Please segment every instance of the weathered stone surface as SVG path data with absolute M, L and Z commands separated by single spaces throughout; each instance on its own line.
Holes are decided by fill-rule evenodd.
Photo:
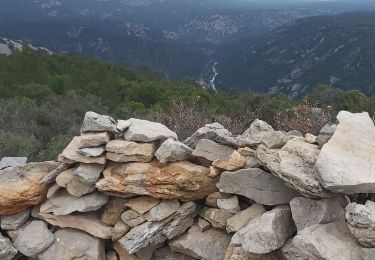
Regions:
M 17 229 L 23 225 L 28 219 L 29 218 L 31 209 L 29 208 L 25 210 L 23 210 L 23 211 L 13 215 L 5 216 L 1 216 L 0 222 L 1 224 L 1 229 L 6 230 L 13 230 Z
M 73 178 L 73 180 L 68 184 L 67 185 L 66 189 L 69 193 L 70 194 L 76 197 L 80 197 L 84 195 L 88 194 L 92 192 L 96 189 L 96 186 L 94 185 L 90 185 L 79 180 L 75 178 Z
M 258 119 L 256 119 L 250 126 L 242 135 L 242 137 L 247 139 L 251 142 L 251 147 L 255 147 L 261 143 L 265 138 L 268 134 L 275 132 L 275 131 L 270 125 L 263 121 Z
M 225 229 L 227 224 L 227 220 L 233 216 L 233 214 L 229 213 L 226 212 L 219 209 L 213 208 L 204 208 L 203 212 L 202 213 L 202 217 L 208 221 L 209 221 L 211 225 L 215 228 Z
M 27 160 L 27 157 L 3 157 L 0 161 L 0 170 L 2 170 L 6 168 L 17 166 L 21 166 L 26 164 Z
M 214 161 L 218 159 L 222 160 L 223 161 L 228 161 L 230 156 L 231 156 L 234 151 L 234 148 L 221 144 L 215 142 L 207 139 L 203 139 L 199 140 L 196 146 L 195 150 L 193 150 L 192 155 L 199 158 L 202 162 L 209 165 L 210 164 Z
M 234 247 L 232 241 L 228 246 L 226 251 L 224 260 L 280 260 L 280 259 L 277 254 L 278 253 L 272 252 L 268 254 L 261 254 L 263 255 L 254 254 L 247 252 L 241 247 Z
M 157 222 L 146 222 L 140 225 L 135 227 L 128 232 L 124 237 L 119 240 L 120 245 L 125 248 L 127 252 L 131 254 L 137 252 L 143 248 L 150 246 L 160 245 L 168 239 L 170 240 L 180 235 L 188 229 L 193 223 L 193 219 L 196 215 L 196 207 L 195 203 L 191 202 L 187 202 L 180 207 L 179 210 L 167 218 L 161 221 Z
M 9 239 L 5 237 L 3 237 L 0 233 L 0 259 L 5 260 L 11 260 L 16 256 L 17 252 L 17 251 L 13 246 Z
M 218 178 L 210 178 L 208 175 L 209 169 L 189 162 L 177 162 L 166 165 L 162 165 L 156 162 L 146 163 L 135 162 L 126 164 L 114 163 L 110 163 L 104 172 L 104 179 L 99 180 L 96 185 L 99 190 L 107 193 L 124 196 L 147 195 L 157 198 L 164 199 L 170 199 L 193 200 L 200 199 L 217 190 L 215 186 Z
M 212 178 L 214 178 L 220 175 L 221 171 L 221 170 L 213 166 L 210 166 L 209 171 L 209 172 L 208 176 Z
M 362 260 L 371 260 L 375 259 L 375 248 L 362 248 Z
M 144 215 L 147 221 L 160 221 L 168 217 L 174 213 L 180 208 L 180 204 L 178 200 L 164 200 L 154 207 Z
M 356 203 L 349 204 L 346 208 L 346 217 L 348 225 L 350 231 L 358 242 L 362 245 L 366 247 L 375 247 L 375 202 L 367 201 L 365 205 L 361 205 Z
M 151 142 L 159 140 L 165 140 L 170 138 L 174 140 L 178 139 L 176 134 L 165 126 L 159 123 L 143 120 L 131 118 L 127 121 L 131 124 L 130 125 L 125 132 L 124 135 L 125 140 L 139 142 Z
M 131 123 L 129 120 L 118 120 L 117 123 L 117 130 L 120 130 L 118 131 L 123 132 L 130 127 Z
M 345 222 L 345 212 L 343 208 L 340 203 L 340 199 L 338 197 L 328 198 L 320 200 L 314 200 L 302 197 L 298 197 L 293 199 L 290 203 L 293 219 L 296 225 L 297 230 L 301 230 L 307 227 L 317 224 L 324 224 L 341 221 Z
M 350 193 L 370 193 L 374 191 L 375 187 L 375 130 L 373 122 L 367 113 L 353 114 L 342 110 L 337 117 L 339 124 L 335 133 L 328 143 L 324 145 L 316 163 L 316 169 L 320 177 L 322 185 L 327 189 L 335 192 Z
M 261 142 L 267 147 L 271 149 L 281 148 L 282 147 L 288 142 L 289 138 L 289 136 L 284 133 L 280 131 L 272 131 L 265 134 L 264 135 L 261 139 Z
M 246 156 L 254 156 L 252 157 L 256 156 L 256 150 L 253 149 L 248 147 L 242 147 L 244 148 L 240 148 L 237 150 L 241 155 Z
M 197 227 L 199 228 L 201 232 L 203 232 L 209 229 L 211 226 L 210 222 L 209 222 L 203 218 L 199 217 L 197 223 Z
M 149 196 L 140 196 L 140 197 L 129 199 L 129 200 L 125 205 L 133 210 L 137 211 L 138 213 L 143 214 L 145 213 L 160 203 L 160 200 Z
M 119 220 L 114 226 L 112 230 L 112 241 L 116 241 L 123 237 L 131 228 L 131 227 L 121 220 Z
M 273 174 L 285 181 L 285 183 L 305 196 L 312 198 L 320 198 L 329 196 L 329 193 L 323 189 L 319 182 L 314 166 L 320 151 L 319 151 L 318 146 L 307 143 L 303 137 L 296 137 L 287 142 L 283 148 L 279 150 L 275 150 L 269 149 L 262 145 L 257 150 L 257 157 L 261 163 L 261 164 L 270 169 Z
M 317 137 L 314 135 L 308 133 L 308 134 L 305 135 L 305 139 L 307 143 L 313 144 L 317 143 L 316 141 Z
M 48 190 L 47 195 L 46 194 L 47 199 L 51 198 L 56 192 L 62 188 L 62 187 L 56 184 L 52 185 Z
M 73 139 L 64 150 L 58 157 L 58 161 L 65 163 L 73 163 L 75 162 L 88 163 L 106 164 L 106 159 L 104 155 L 96 157 L 90 157 L 84 156 L 80 154 L 77 152 L 79 148 L 78 148 L 81 141 L 81 136 L 77 136 L 73 138 Z
M 131 227 L 134 227 L 139 225 L 145 222 L 146 220 L 143 215 L 133 210 L 128 210 L 121 214 L 121 218 L 123 222 Z
M 165 246 L 161 248 L 156 250 L 155 251 L 152 259 L 155 260 L 193 260 L 195 259 L 190 256 L 178 253 L 172 252 L 169 246 Z
M 225 171 L 233 171 L 238 170 L 242 168 L 246 165 L 246 160 L 239 152 L 235 151 L 233 151 L 233 152 L 230 156 L 228 161 L 224 161 L 220 159 L 214 161 L 212 164 L 215 167 Z
M 215 192 L 210 194 L 206 197 L 206 199 L 205 204 L 210 207 L 218 208 L 217 201 L 219 199 L 223 199 L 228 198 L 232 195 L 224 194 L 219 192 Z
M 54 241 L 54 236 L 48 229 L 44 222 L 40 221 L 33 221 L 22 231 L 19 234 L 17 238 L 14 243 L 14 245 L 23 255 L 31 257 L 36 255 L 42 252 L 50 246 Z
M 362 251 L 359 245 L 352 236 L 346 224 L 342 222 L 337 222 L 323 225 L 319 224 L 300 230 L 294 238 L 291 244 L 282 249 L 284 255 L 288 260 L 307 259 L 329 259 L 352 260 L 361 260 Z
M 90 157 L 97 157 L 102 155 L 105 151 L 105 147 L 103 146 L 101 147 L 85 148 L 81 148 L 77 150 L 77 153 L 83 156 Z
M 155 143 L 138 143 L 129 141 L 121 140 L 113 140 L 106 144 L 106 148 L 107 152 L 106 156 L 108 160 L 119 162 L 133 162 L 131 161 L 140 162 L 150 162 L 154 158 L 154 154 L 156 149 Z
M 104 210 L 101 216 L 101 220 L 104 224 L 114 226 L 119 220 L 121 215 L 125 210 L 127 207 L 126 208 L 125 204 L 128 200 L 121 198 L 114 197 L 110 198 L 109 202 L 104 208 Z
M 75 259 L 96 260 L 105 260 L 105 255 L 104 240 L 99 239 L 95 238 L 84 232 L 78 230 L 72 229 L 60 229 L 54 233 L 55 237 L 55 242 L 46 250 L 38 256 L 38 260 L 52 260 L 50 259 L 59 260 Z
M 318 137 L 317 135 L 316 141 L 321 148 L 325 143 L 327 143 L 328 142 L 335 132 L 335 130 L 332 126 L 328 125 L 325 125 L 320 131 Z
M 74 214 L 61 216 L 57 216 L 50 214 L 39 214 L 40 217 L 46 222 L 54 226 L 57 226 L 63 228 L 72 228 L 81 230 L 86 232 L 96 237 L 103 239 L 110 239 L 112 236 L 112 227 L 106 225 L 101 222 L 99 218 L 96 214 Z
M 156 152 L 155 155 L 157 159 L 158 159 L 160 163 L 164 163 L 180 161 L 188 160 L 190 157 L 193 150 L 191 148 L 184 144 L 178 141 L 176 141 L 170 138 L 163 142 L 162 144 Z
M 108 116 L 104 115 L 100 115 L 94 112 L 90 112 L 85 113 L 85 117 L 83 123 L 81 127 L 81 131 L 82 133 L 91 132 L 105 132 L 116 133 L 118 132 L 116 126 L 117 122 L 112 118 Z
M 266 212 L 265 208 L 262 205 L 258 204 L 254 204 L 245 210 L 239 212 L 227 220 L 227 225 L 226 229 L 228 233 L 235 232 L 239 231 L 241 229 L 247 225 L 250 221 L 256 218 Z
M 60 191 L 54 196 L 42 204 L 40 208 L 40 213 L 51 213 L 55 215 L 67 215 L 73 212 L 84 212 L 93 211 L 97 210 L 103 206 L 108 203 L 108 196 L 98 192 L 96 192 L 77 198 L 63 190 Z
M 282 205 L 284 206 L 278 206 L 271 211 L 269 211 L 258 217 L 252 220 L 243 228 L 232 236 L 232 242 L 234 246 L 241 246 L 247 252 L 258 254 L 267 254 L 282 247 L 289 237 L 294 233 L 295 229 L 291 214 L 291 210 L 288 206 Z
M 218 208 L 228 213 L 234 214 L 240 211 L 240 207 L 238 199 L 239 198 L 235 195 L 228 198 L 218 199 L 217 202 Z
M 71 164 L 67 163 L 60 163 L 55 169 L 50 172 L 40 181 L 39 182 L 39 186 L 43 187 L 47 187 L 51 184 L 55 182 L 57 176 L 62 172 L 70 168 Z
M 26 209 L 43 201 L 47 193 L 48 189 L 47 187 L 41 187 L 38 185 L 41 179 L 58 166 L 58 163 L 54 162 L 44 162 L 40 163 L 31 163 L 21 166 L 17 166 L 5 169 L 0 171 L 0 215 L 11 215 L 16 214 Z
M 60 186 L 61 187 L 66 188 L 69 183 L 73 180 L 73 177 L 75 170 L 74 168 L 71 168 L 61 172 L 56 178 L 56 184 Z
M 106 145 L 110 140 L 110 137 L 108 133 L 106 132 L 99 132 L 97 133 L 88 133 L 81 135 L 80 142 L 78 146 L 79 149 L 95 147 L 102 146 Z
M 299 196 L 299 194 L 285 185 L 283 181 L 269 173 L 263 171 L 263 170 L 255 168 L 248 168 L 250 169 L 245 169 L 234 172 L 225 172 L 221 174 L 220 181 L 217 186 L 221 192 L 240 195 L 244 196 L 253 200 L 258 203 L 265 205 L 275 205 L 289 203 L 289 201 L 295 197 Z
M 225 232 L 220 231 L 215 229 L 210 229 L 202 233 L 197 226 L 192 226 L 185 234 L 169 243 L 170 247 L 173 250 L 171 251 L 189 255 L 195 258 L 205 260 L 220 260 L 224 259 L 226 249 L 230 241 L 230 235 Z
M 99 178 L 105 167 L 104 165 L 96 164 L 85 164 L 81 163 L 75 170 L 74 174 L 76 178 L 82 182 L 87 184 L 90 185 L 94 185 L 97 181 Z
M 212 123 L 214 124 L 207 124 L 203 127 L 199 129 L 190 137 L 185 140 L 184 143 L 188 146 L 194 149 L 195 149 L 199 140 L 203 139 L 207 139 L 215 142 L 232 146 L 239 146 L 239 141 L 226 129 L 221 124 L 217 123 Z

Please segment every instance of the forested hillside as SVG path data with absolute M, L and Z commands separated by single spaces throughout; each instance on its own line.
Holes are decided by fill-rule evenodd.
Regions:
M 241 132 L 256 118 L 261 118 L 286 130 L 295 126 L 298 121 L 295 117 L 304 108 L 318 106 L 328 113 L 335 113 L 339 110 L 344 109 L 356 112 L 365 110 L 371 112 L 375 111 L 375 103 L 360 92 L 335 90 L 328 86 L 322 86 L 314 91 L 304 100 L 290 100 L 285 96 L 267 96 L 263 94 L 248 92 L 215 92 L 202 89 L 194 83 L 181 81 L 170 81 L 144 67 L 130 69 L 125 65 L 116 65 L 103 63 L 93 58 L 68 55 L 50 55 L 25 47 L 23 51 L 17 51 L 11 56 L 0 55 L 0 156 L 28 156 L 32 160 L 42 160 L 54 158 L 74 135 L 79 133 L 80 124 L 86 111 L 90 110 L 118 118 L 140 117 L 164 123 L 179 134 L 182 139 L 201 126 L 208 122 L 218 121 L 235 133 Z

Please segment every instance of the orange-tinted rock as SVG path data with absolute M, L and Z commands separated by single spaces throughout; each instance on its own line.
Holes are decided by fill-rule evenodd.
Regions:
M 0 215 L 11 215 L 19 213 L 29 207 L 40 203 L 45 199 L 48 189 L 48 187 L 43 188 L 38 185 L 39 181 L 58 166 L 58 162 L 43 162 L 39 163 L 31 163 L 21 166 L 8 168 L 0 171 Z
M 210 169 L 188 162 L 177 162 L 166 165 L 163 165 L 157 162 L 147 163 L 135 162 L 126 164 L 120 163 L 112 163 L 104 170 L 104 179 L 99 180 L 96 185 L 99 190 L 114 195 L 128 197 L 136 195 L 148 195 L 156 198 L 167 199 L 195 200 L 204 198 L 211 193 L 217 191 L 216 184 L 219 178 L 210 178 L 208 175 Z

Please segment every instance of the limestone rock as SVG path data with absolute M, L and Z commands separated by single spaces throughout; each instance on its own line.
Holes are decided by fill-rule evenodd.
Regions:
M 355 238 L 359 243 L 365 247 L 375 247 L 375 202 L 367 201 L 365 205 L 361 205 L 356 203 L 349 204 L 346 208 L 346 217 L 349 229 Z
M 118 131 L 123 132 L 130 127 L 131 123 L 129 120 L 118 120 L 117 123 L 117 130 L 120 130 Z
M 133 210 L 139 212 L 137 213 L 143 214 L 147 212 L 154 207 L 160 203 L 160 200 L 149 196 L 140 196 L 140 197 L 129 199 L 129 200 L 125 205 Z
M 83 123 L 81 127 L 81 131 L 82 133 L 91 132 L 104 132 L 117 133 L 116 122 L 114 119 L 108 116 L 104 115 L 100 115 L 94 112 L 90 112 L 85 113 L 85 117 Z
M 21 166 L 26 164 L 27 160 L 27 157 L 3 157 L 0 161 L 0 170 L 2 170 L 6 168 L 17 166 Z
M 156 148 L 154 143 L 138 143 L 129 141 L 121 140 L 111 140 L 106 146 L 107 153 L 106 156 L 108 160 L 119 162 L 149 162 L 153 159 Z
M 51 213 L 55 215 L 67 215 L 73 212 L 86 212 L 98 210 L 108 202 L 108 197 L 102 193 L 96 192 L 77 198 L 63 190 L 60 191 L 54 196 L 42 204 L 40 208 L 40 213 Z
M 97 157 L 103 155 L 103 154 L 105 151 L 105 147 L 103 146 L 101 147 L 85 148 L 81 148 L 77 150 L 77 153 L 83 156 L 88 157 Z
M 125 211 L 126 207 L 125 204 L 128 200 L 121 198 L 114 197 L 110 198 L 109 202 L 104 208 L 104 210 L 101 216 L 101 220 L 104 224 L 113 226 L 119 221 L 121 214 Z
M 241 155 L 246 156 L 256 156 L 256 150 L 252 149 L 248 147 L 243 147 L 245 148 L 240 148 L 237 150 Z
M 96 189 L 95 185 L 91 183 L 91 179 L 92 177 L 87 176 L 83 178 L 82 177 L 84 173 L 82 172 L 82 168 L 80 168 L 81 166 L 76 170 L 73 168 L 64 171 L 59 174 L 56 178 L 56 183 L 60 186 L 64 188 L 66 188 L 69 193 L 70 194 L 76 197 L 80 197 L 84 195 L 92 192 Z M 81 169 L 77 172 L 82 173 L 82 175 L 81 176 L 76 174 L 78 169 Z M 86 167 L 88 171 L 89 171 L 92 167 Z M 98 165 L 93 163 L 93 167 L 94 167 Z M 86 173 L 91 175 L 91 172 Z M 94 180 L 97 177 L 93 177 Z
M 213 166 L 210 166 L 209 170 L 210 169 L 208 176 L 212 178 L 214 178 L 220 175 L 221 171 L 221 170 Z
M 219 159 L 223 161 L 228 161 L 230 156 L 231 156 L 234 151 L 234 148 L 221 144 L 215 142 L 207 139 L 202 139 L 200 140 L 199 140 L 196 146 L 195 150 L 193 150 L 192 155 L 199 158 L 203 163 L 207 165 L 211 164 L 215 160 Z
M 362 248 L 362 260 L 371 260 L 375 259 L 375 248 Z
M 157 159 L 158 159 L 160 163 L 164 163 L 180 161 L 188 160 L 190 157 L 193 150 L 191 148 L 184 144 L 178 141 L 174 140 L 170 138 L 165 141 L 162 144 L 156 152 L 155 155 Z
M 314 200 L 302 197 L 298 197 L 293 199 L 290 203 L 293 219 L 296 225 L 297 230 L 301 230 L 307 227 L 317 224 L 327 224 L 333 222 L 339 222 L 337 221 L 345 222 L 345 212 L 342 206 L 341 206 L 339 198 L 336 197 L 319 200 Z
M 100 221 L 99 217 L 94 214 L 74 214 L 61 216 L 57 216 L 50 214 L 39 214 L 40 217 L 46 222 L 54 226 L 57 226 L 63 228 L 72 228 L 81 230 L 86 232 L 96 237 L 103 239 L 110 239 L 112 236 L 112 228 L 104 224 Z
M 178 200 L 164 200 L 149 211 L 145 214 L 145 217 L 147 221 L 160 221 L 168 217 L 174 213 L 180 208 L 180 204 Z
M 215 228 L 225 229 L 227 224 L 227 220 L 233 216 L 233 214 L 229 213 L 226 212 L 219 209 L 213 208 L 205 208 L 203 211 L 202 216 L 205 219 L 210 222 L 211 225 Z
M 0 221 L 1 225 L 1 229 L 6 230 L 14 230 L 20 228 L 28 219 L 29 218 L 31 209 L 29 208 L 27 209 L 22 211 L 16 214 L 8 216 L 1 216 L 1 220 Z
M 146 222 L 140 225 L 135 227 L 128 232 L 124 237 L 119 240 L 119 242 L 124 249 L 131 254 L 149 246 L 161 245 L 168 239 L 170 240 L 180 235 L 188 229 L 193 223 L 193 219 L 196 215 L 196 204 L 192 202 L 188 202 L 180 206 L 179 210 L 167 218 L 161 221 L 155 222 Z
M 262 205 L 258 204 L 254 204 L 245 210 L 239 212 L 227 220 L 227 225 L 226 229 L 228 233 L 235 232 L 239 231 L 241 229 L 247 225 L 250 221 L 256 218 L 266 212 L 265 208 Z
M 5 169 L 0 171 L 0 215 L 11 215 L 16 214 L 34 205 L 41 203 L 44 199 L 48 191 L 48 187 L 41 187 L 38 185 L 40 180 L 47 175 L 51 171 L 57 167 L 59 163 L 53 162 L 44 162 L 40 163 L 31 163 L 21 166 L 17 166 Z
M 104 155 L 96 157 L 90 157 L 84 156 L 78 153 L 79 145 L 81 141 L 82 136 L 77 136 L 73 138 L 73 139 L 64 150 L 58 157 L 58 161 L 65 163 L 75 163 L 73 162 L 89 163 L 104 164 L 106 163 L 106 159 Z
M 46 194 L 47 199 L 51 198 L 54 194 L 62 188 L 62 187 L 56 184 L 52 185 L 48 190 L 47 195 Z
M 298 193 L 288 187 L 278 178 L 258 168 L 252 168 L 248 169 L 244 169 L 234 172 L 225 172 L 221 174 L 220 181 L 217 185 L 220 191 L 225 193 L 241 195 L 251 199 L 260 204 L 267 205 L 275 205 L 289 203 L 289 201 L 295 197 L 299 196 Z
M 225 171 L 233 171 L 238 170 L 242 168 L 246 165 L 246 160 L 239 152 L 235 151 L 233 151 L 228 161 L 224 161 L 220 159 L 214 161 L 212 164 L 215 167 Z
M 95 185 L 90 185 L 79 180 L 75 178 L 73 178 L 73 180 L 68 184 L 66 188 L 69 193 L 70 194 L 76 197 L 80 197 L 84 195 L 88 194 L 92 192 L 96 189 Z
M 238 199 L 239 198 L 235 195 L 228 198 L 218 199 L 217 202 L 218 208 L 228 213 L 234 214 L 240 211 L 240 207 Z
M 131 118 L 127 121 L 131 124 L 130 125 L 124 134 L 125 140 L 129 141 L 142 142 L 153 142 L 159 140 L 165 140 L 169 138 L 176 140 L 178 139 L 176 134 L 165 126 L 159 123 L 143 120 Z
M 107 144 L 110 140 L 110 137 L 108 133 L 106 132 L 99 132 L 97 133 L 88 133 L 81 135 L 80 142 L 78 146 L 79 149 L 89 148 L 103 146 Z
M 375 187 L 375 130 L 373 122 L 367 113 L 354 114 L 344 111 L 338 114 L 337 118 L 339 122 L 335 133 L 328 143 L 323 146 L 316 163 L 316 168 L 321 180 L 321 184 L 327 189 L 339 193 L 370 193 L 374 191 Z
M 217 201 L 218 199 L 222 199 L 229 198 L 231 195 L 224 194 L 219 192 L 215 192 L 210 194 L 206 197 L 206 199 L 205 204 L 210 207 L 218 208 Z
M 161 248 L 156 250 L 155 251 L 152 259 L 155 260 L 193 260 L 195 259 L 190 256 L 178 253 L 172 252 L 169 246 L 165 246 Z
M 131 228 L 131 227 L 121 220 L 119 220 L 114 226 L 112 230 L 112 241 L 116 241 L 123 237 Z
M 335 132 L 335 130 L 332 126 L 328 125 L 325 125 L 320 131 L 318 136 L 316 137 L 316 141 L 319 145 L 321 147 L 326 143 L 328 142 Z
M 288 135 L 280 131 L 272 131 L 265 134 L 264 135 L 261 139 L 261 142 L 267 147 L 271 149 L 275 149 L 283 147 L 288 141 L 289 139 Z
M 198 219 L 197 226 L 200 230 L 202 232 L 203 232 L 209 229 L 211 226 L 210 222 L 209 222 L 203 218 L 199 217 Z
M 105 167 L 104 165 L 96 164 L 85 164 L 81 163 L 75 170 L 74 175 L 80 181 L 89 185 L 94 185 L 97 181 L 99 178 Z
M 134 227 L 139 225 L 145 222 L 146 220 L 143 215 L 133 210 L 128 210 L 121 214 L 121 218 L 124 223 L 131 227 Z
M 280 260 L 276 252 L 272 252 L 267 254 L 262 254 L 262 255 L 250 253 L 245 251 L 242 247 L 239 247 L 233 246 L 233 243 L 230 243 L 227 248 L 224 260 Z
M 196 148 L 198 142 L 202 139 L 207 139 L 215 142 L 232 146 L 239 146 L 239 141 L 226 129 L 221 124 L 217 123 L 212 123 L 214 124 L 208 124 L 203 127 L 199 129 L 190 137 L 185 140 L 184 143 L 188 146 L 194 149 Z
M 60 186 L 61 187 L 66 188 L 69 183 L 73 180 L 73 177 L 75 170 L 74 168 L 71 168 L 61 172 L 56 178 L 56 184 Z
M 283 148 L 279 150 L 273 150 L 261 145 L 257 151 L 257 156 L 262 165 L 270 169 L 273 174 L 285 181 L 285 183 L 305 196 L 312 198 L 321 198 L 329 196 L 329 193 L 323 189 L 318 180 L 318 176 L 314 168 L 314 166 L 320 152 L 317 146 L 306 142 L 304 138 L 300 137 L 296 137 L 287 142 Z
M 282 206 L 278 206 L 271 211 L 269 211 L 258 217 L 252 220 L 243 228 L 238 231 L 232 238 L 232 242 L 234 246 L 241 246 L 247 252 L 257 254 L 267 254 L 282 247 L 287 240 L 295 231 L 295 227 L 292 219 L 290 207 L 284 205 Z
M 271 126 L 264 121 L 257 119 L 256 119 L 250 126 L 242 135 L 242 137 L 246 138 L 251 141 L 251 147 L 255 147 L 261 143 L 262 143 L 262 139 L 263 141 L 267 135 L 271 133 L 274 133 L 275 131 Z
M 46 250 L 38 256 L 38 260 L 52 260 L 50 259 L 59 260 L 74 259 L 97 260 L 105 260 L 105 255 L 104 240 L 99 239 L 95 238 L 84 232 L 78 230 L 72 229 L 60 229 L 54 233 L 55 237 L 55 242 Z
M 307 143 L 313 144 L 317 143 L 316 141 L 317 137 L 314 135 L 308 133 L 308 134 L 305 135 L 305 139 Z
M 14 243 L 14 245 L 23 255 L 31 257 L 36 255 L 42 252 L 50 246 L 54 241 L 54 236 L 48 229 L 44 222 L 40 221 L 33 221 L 22 231 L 20 233 Z
M 346 224 L 342 222 L 338 222 L 322 225 L 319 224 L 311 226 L 299 231 L 289 246 L 282 249 L 285 257 L 289 260 L 308 259 L 329 259 L 352 260 L 361 260 L 362 251 L 359 245 L 351 235 L 349 230 Z
M 156 198 L 165 199 L 195 200 L 204 198 L 209 194 L 217 190 L 215 186 L 218 178 L 210 178 L 208 175 L 209 169 L 189 162 L 177 162 L 166 165 L 162 165 L 158 163 L 145 163 L 136 162 L 126 164 L 114 163 L 110 163 L 104 172 L 104 179 L 99 180 L 96 185 L 99 190 L 110 194 L 123 196 L 148 195 Z
M 194 226 L 189 229 L 187 233 L 169 243 L 172 252 L 176 252 L 184 254 L 189 255 L 195 258 L 205 260 L 220 260 L 224 259 L 226 249 L 230 241 L 230 235 L 225 232 L 214 229 L 210 229 L 202 233 L 197 226 Z
M 8 238 L 4 237 L 0 234 L 0 259 L 5 260 L 11 260 L 16 256 L 17 252 L 17 251 L 13 246 Z

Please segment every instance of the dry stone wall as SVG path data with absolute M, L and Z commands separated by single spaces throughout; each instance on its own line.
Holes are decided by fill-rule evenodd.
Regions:
M 235 136 L 218 123 L 206 125 L 182 142 L 175 133 L 162 124 L 137 119 L 119 120 L 92 112 L 86 114 L 81 130 L 81 135 L 75 137 L 59 156 L 57 161 L 26 163 L 26 158 L 3 158 L 0 163 L 0 260 L 16 259 L 65 260 L 75 259 L 96 260 L 172 260 L 183 259 L 226 260 L 279 260 L 309 259 L 348 260 L 375 259 L 375 127 L 367 113 L 354 114 L 343 111 L 337 117 L 339 125 L 325 126 L 317 137 L 310 134 L 303 136 L 296 131 L 289 133 L 275 130 L 264 121 L 256 120 L 244 134 Z

